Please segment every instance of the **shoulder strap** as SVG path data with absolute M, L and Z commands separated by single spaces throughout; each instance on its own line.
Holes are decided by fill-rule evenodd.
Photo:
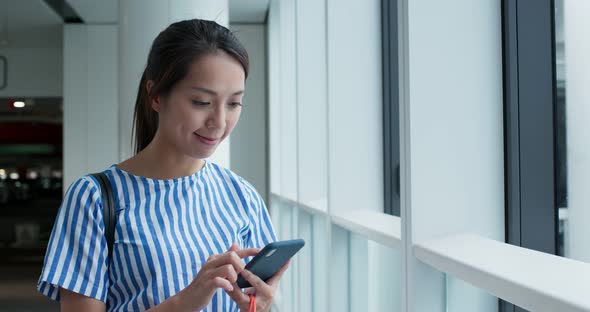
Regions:
M 116 221 L 115 202 L 113 193 L 110 181 L 104 173 L 100 172 L 100 173 L 91 174 L 99 183 L 101 190 L 101 196 L 103 205 L 102 209 L 103 215 L 103 219 L 105 231 L 105 236 L 107 241 L 108 251 L 108 258 L 107 260 L 109 264 L 111 260 L 112 251 L 114 244 L 114 238 Z

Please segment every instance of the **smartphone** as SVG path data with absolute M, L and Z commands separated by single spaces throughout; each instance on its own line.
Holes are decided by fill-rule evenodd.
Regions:
M 263 248 L 250 262 L 246 264 L 245 268 L 266 282 L 270 278 L 293 256 L 304 246 L 305 242 L 303 239 L 295 239 L 293 240 L 278 241 L 270 243 Z M 250 283 L 239 274 L 237 282 L 238 287 L 243 288 L 251 287 Z

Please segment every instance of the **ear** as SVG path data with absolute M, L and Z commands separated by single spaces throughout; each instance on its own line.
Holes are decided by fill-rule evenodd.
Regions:
M 157 112 L 160 112 L 161 106 L 160 97 L 159 95 L 153 98 L 150 98 L 150 104 L 153 110 Z M 152 80 L 148 80 L 146 84 L 146 90 L 148 94 L 149 95 L 154 85 L 154 81 Z

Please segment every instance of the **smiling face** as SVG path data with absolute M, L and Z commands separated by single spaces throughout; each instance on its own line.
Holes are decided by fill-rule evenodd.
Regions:
M 152 102 L 152 108 L 159 113 L 158 128 L 155 139 L 162 140 L 169 146 L 182 153 L 191 157 L 201 159 L 211 156 L 219 144 L 228 137 L 239 119 L 241 111 L 241 103 L 245 85 L 245 71 L 238 61 L 225 52 L 218 51 L 201 56 L 192 62 L 185 78 L 179 81 L 168 94 L 156 97 Z

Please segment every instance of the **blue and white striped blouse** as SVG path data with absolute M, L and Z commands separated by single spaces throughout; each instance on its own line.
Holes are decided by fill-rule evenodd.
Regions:
M 236 174 L 213 163 L 208 162 L 201 170 L 193 175 L 176 179 L 158 180 L 136 176 L 122 170 L 113 165 L 105 171 L 113 185 L 116 198 L 117 221 L 112 259 L 109 269 L 106 260 L 108 254 L 102 214 L 101 192 L 97 181 L 88 176 L 80 178 L 71 185 L 66 194 L 56 219 L 49 243 L 41 276 L 37 286 L 39 291 L 55 300 L 59 300 L 59 287 L 106 302 L 108 311 L 141 311 L 157 305 L 189 285 L 209 256 L 226 252 L 234 241 L 242 248 L 261 247 L 276 239 L 270 219 L 262 199 L 252 186 Z M 239 311 L 237 304 L 220 288 L 204 311 Z

